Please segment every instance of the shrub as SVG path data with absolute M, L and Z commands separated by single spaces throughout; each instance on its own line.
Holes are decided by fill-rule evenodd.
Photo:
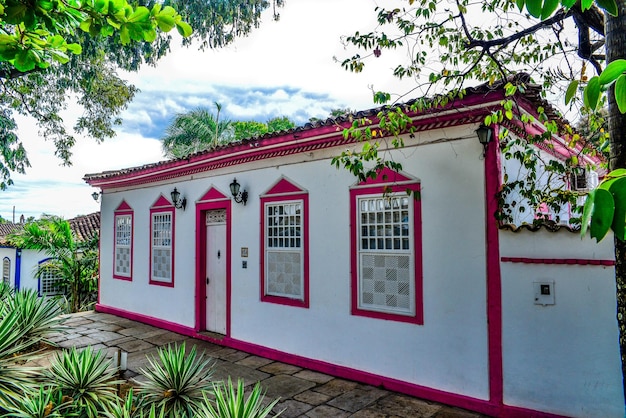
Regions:
M 244 393 L 245 389 L 243 379 L 239 379 L 236 390 L 230 378 L 229 377 L 227 384 L 214 384 L 215 408 L 209 399 L 205 396 L 204 401 L 199 414 L 202 418 L 263 418 L 268 417 L 274 407 L 277 403 L 278 399 L 274 400 L 268 405 L 263 408 L 263 403 L 264 395 L 261 389 L 260 383 L 257 382 L 247 399 Z M 278 417 L 282 411 L 273 416 Z
M 197 355 L 195 346 L 190 350 L 189 355 L 185 355 L 185 342 L 180 346 L 176 345 L 158 348 L 160 363 L 153 357 L 148 359 L 151 368 L 140 371 L 148 380 L 140 383 L 141 398 L 140 403 L 144 409 L 149 408 L 153 405 L 164 412 L 165 416 L 178 418 L 193 417 L 203 401 L 203 393 L 212 390 L 210 378 L 213 372 L 213 361 L 209 358 L 205 359 L 203 354 Z
M 118 385 L 124 381 L 116 379 L 117 370 L 111 366 L 112 360 L 106 359 L 103 350 L 94 351 L 90 346 L 79 352 L 74 348 L 56 355 L 55 359 L 46 373 L 46 377 L 60 390 L 63 395 L 71 397 L 74 403 L 74 408 L 83 416 L 94 418 L 101 412 L 108 409 L 118 398 L 116 390 Z

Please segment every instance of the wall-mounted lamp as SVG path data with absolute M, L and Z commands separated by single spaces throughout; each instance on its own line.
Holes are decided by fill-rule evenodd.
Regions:
M 174 188 L 174 189 L 171 193 L 172 202 L 176 208 L 185 210 L 186 204 L 186 198 L 183 197 L 181 200 L 180 193 L 177 189 L 178 188 Z
M 245 207 L 248 197 L 248 191 L 244 190 L 240 192 L 240 185 L 235 178 L 231 184 L 230 185 L 230 190 L 232 195 L 233 195 L 235 202 L 239 203 L 243 203 Z
M 102 193 L 103 192 L 93 192 L 91 195 L 93 199 L 97 202 L 100 200 Z
M 491 142 L 492 138 L 492 129 L 482 124 L 475 131 L 478 137 L 479 141 L 483 146 L 483 157 L 486 153 L 486 150 L 489 143 Z

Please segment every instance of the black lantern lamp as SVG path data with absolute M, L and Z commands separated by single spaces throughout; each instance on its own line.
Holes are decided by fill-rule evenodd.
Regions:
M 176 208 L 185 210 L 186 204 L 186 198 L 183 197 L 181 200 L 180 196 L 180 192 L 178 192 L 177 188 L 174 188 L 174 189 L 171 193 L 172 202 Z
M 91 195 L 93 199 L 97 202 L 98 202 L 101 196 L 102 192 L 93 192 Z
M 482 124 L 481 124 L 476 131 L 475 131 L 478 137 L 479 141 L 483 146 L 484 152 L 483 151 L 483 156 L 485 155 L 487 146 L 491 142 L 492 138 L 492 129 Z
M 237 181 L 235 177 L 233 181 L 230 185 L 230 190 L 232 195 L 233 195 L 235 202 L 239 203 L 243 203 L 244 207 L 245 206 L 248 198 L 248 191 L 244 190 L 240 192 L 240 185 Z

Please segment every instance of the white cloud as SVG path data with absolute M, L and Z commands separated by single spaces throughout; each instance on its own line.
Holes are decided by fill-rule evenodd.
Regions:
M 14 205 L 17 215 L 38 216 L 44 212 L 69 217 L 96 211 L 100 208 L 90 196 L 94 190 L 81 181 L 84 174 L 135 166 L 163 160 L 158 139 L 174 115 L 199 106 L 212 108 L 215 101 L 223 105 L 225 116 L 231 119 L 253 119 L 263 121 L 275 116 L 287 116 L 303 124 L 310 117 L 326 118 L 332 108 L 345 107 L 360 110 L 372 107 L 370 85 L 390 91 L 406 91 L 409 87 L 402 87 L 390 75 L 389 63 L 398 62 L 392 59 L 370 62 L 362 74 L 347 73 L 332 57 L 344 57 L 348 55 L 340 43 L 340 36 L 375 28 L 374 0 L 295 0 L 286 2 L 279 22 L 274 22 L 268 13 L 262 26 L 225 49 L 200 51 L 193 47 L 185 48 L 177 45 L 156 67 L 145 67 L 140 72 L 123 74 L 141 89 L 123 116 L 124 120 L 117 137 L 98 145 L 91 139 L 79 138 L 75 148 L 72 167 L 61 167 L 51 144 L 41 139 L 31 121 L 20 120 L 20 136 L 24 139 L 32 165 L 26 175 L 13 175 L 16 185 L 1 194 L 0 215 L 11 220 Z M 81 110 L 73 108 L 68 111 L 76 116 Z M 67 125 L 72 126 L 70 115 Z

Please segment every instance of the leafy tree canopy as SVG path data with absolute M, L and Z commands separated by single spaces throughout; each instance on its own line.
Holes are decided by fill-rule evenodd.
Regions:
M 235 121 L 220 119 L 220 114 L 222 107 L 219 103 L 215 103 L 217 112 L 215 116 L 207 108 L 198 108 L 186 113 L 178 114 L 166 130 L 166 134 L 162 140 L 162 148 L 165 156 L 169 158 L 181 158 L 191 154 L 234 141 L 258 136 L 268 133 L 286 130 L 295 127 L 295 123 L 285 116 L 275 117 L 265 123 L 253 121 Z
M 15 172 L 24 173 L 29 164 L 25 148 L 18 134 L 14 114 L 26 115 L 34 118 L 44 139 L 54 142 L 57 155 L 64 164 L 71 165 L 71 149 L 78 135 L 91 136 L 99 142 L 114 135 L 114 126 L 121 123 L 120 115 L 137 92 L 136 88 L 118 76 L 117 69 L 136 71 L 144 64 L 153 65 L 168 52 L 172 39 L 170 31 L 175 28 L 183 37 L 184 45 L 199 44 L 201 48 L 224 46 L 239 36 L 245 36 L 261 23 L 261 12 L 271 6 L 268 0 L 234 0 L 211 2 L 168 0 L 160 4 L 144 0 L 98 0 L 83 2 L 76 0 L 39 0 L 32 2 L 17 0 L 0 0 L 0 191 L 12 184 L 10 173 Z M 71 103 L 77 103 L 84 109 L 72 128 L 67 128 L 60 113 Z M 282 5 L 282 0 L 272 0 L 275 20 L 279 18 L 276 8 Z

